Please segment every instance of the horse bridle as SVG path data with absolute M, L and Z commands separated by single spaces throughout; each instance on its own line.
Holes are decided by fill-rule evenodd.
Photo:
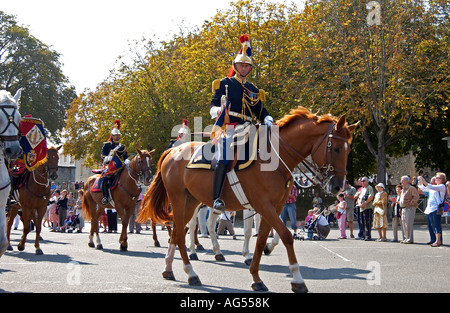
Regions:
M 129 165 L 127 165 L 127 169 L 133 174 L 137 175 L 139 181 L 144 176 L 146 172 L 149 172 L 150 177 L 152 176 L 151 167 L 145 165 L 143 160 L 142 160 L 139 155 L 137 160 L 138 164 L 138 171 L 133 170 Z
M 3 112 L 7 118 L 8 122 L 8 123 L 5 127 L 0 133 L 0 137 L 1 141 L 13 141 L 20 140 L 21 136 L 21 132 L 19 127 L 20 126 L 15 123 L 14 118 L 14 114 L 15 114 L 17 110 L 17 106 L 13 105 L 2 105 L 0 108 Z M 3 135 L 8 129 L 12 124 L 18 131 L 18 135 L 12 136 L 7 136 Z M 8 115 L 8 112 L 4 109 L 13 109 L 12 113 Z
M 310 186 L 304 186 L 296 180 L 297 184 L 303 188 L 308 188 L 314 185 L 318 185 L 322 188 L 325 189 L 328 184 L 335 175 L 337 173 L 347 174 L 345 170 L 336 169 L 331 163 L 331 153 L 333 145 L 332 142 L 333 139 L 341 140 L 347 143 L 347 139 L 332 133 L 337 123 L 332 122 L 328 129 L 324 134 L 321 139 L 317 141 L 313 147 L 312 151 L 309 155 L 313 156 L 318 150 L 321 145 L 326 141 L 324 148 L 324 163 L 320 168 L 313 160 L 313 163 L 307 161 L 305 156 L 302 155 L 288 144 L 280 135 L 278 135 L 281 145 L 280 146 L 287 154 L 296 167 L 306 178 L 306 179 L 312 183 Z M 301 163 L 313 174 L 313 178 L 311 178 L 299 167 L 289 151 L 293 153 L 302 160 Z M 293 174 L 279 154 L 278 157 L 290 173 L 294 180 L 296 179 Z M 272 149 L 276 152 L 271 142 Z

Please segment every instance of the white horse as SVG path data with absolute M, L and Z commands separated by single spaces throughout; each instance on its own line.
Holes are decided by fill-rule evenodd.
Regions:
M 244 257 L 244 263 L 249 266 L 253 258 L 252 257 L 249 251 L 249 244 L 252 233 L 252 229 L 255 212 L 256 211 L 247 209 L 243 211 L 244 233 L 244 243 L 242 253 Z M 215 254 L 215 259 L 218 261 L 225 261 L 225 258 L 220 249 L 220 247 L 215 230 L 215 225 L 219 214 L 215 214 L 212 209 L 208 209 L 210 213 L 207 220 L 207 226 L 210 237 L 213 247 L 213 251 Z M 198 211 L 201 205 L 201 203 L 196 209 L 191 220 L 187 225 L 190 231 L 190 248 L 189 246 L 190 255 L 189 256 L 191 260 L 198 260 L 195 247 L 195 227 L 196 229 Z
M 0 257 L 3 255 L 8 245 L 8 241 L 6 235 L 6 223 L 5 208 L 9 195 L 11 187 L 10 184 L 10 177 L 6 165 L 5 160 L 14 160 L 18 158 L 21 152 L 21 147 L 19 141 L 20 137 L 19 132 L 19 125 L 21 118 L 19 111 L 19 101 L 21 93 L 21 89 L 19 89 L 13 98 L 10 93 L 4 90 L 0 90 Z

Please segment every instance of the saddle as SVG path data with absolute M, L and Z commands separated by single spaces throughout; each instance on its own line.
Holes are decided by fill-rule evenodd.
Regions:
M 91 192 L 95 193 L 96 192 L 102 192 L 102 186 L 104 178 L 104 176 L 103 176 L 96 178 L 91 188 Z M 108 189 L 113 190 L 117 187 L 121 171 L 117 172 L 112 178 L 110 188 Z
M 243 170 L 249 167 L 257 157 L 258 145 L 258 132 L 250 130 L 250 131 L 243 134 L 236 133 L 233 137 L 233 141 L 232 145 L 234 153 L 233 160 L 230 161 L 228 171 L 234 170 L 236 171 Z M 214 170 L 218 161 L 218 146 L 209 141 L 197 147 L 185 168 L 194 169 L 199 169 Z

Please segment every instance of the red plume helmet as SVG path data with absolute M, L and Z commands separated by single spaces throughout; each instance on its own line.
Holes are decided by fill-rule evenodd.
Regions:
M 229 77 L 231 77 L 235 75 L 236 69 L 234 68 L 234 64 L 239 62 L 246 63 L 252 65 L 253 65 L 251 58 L 252 54 L 252 50 L 250 46 L 249 37 L 248 35 L 242 35 L 238 38 L 242 46 L 234 61 L 233 60 L 233 65 L 230 70 L 228 76 Z
M 113 129 L 114 127 L 120 130 L 121 123 L 120 120 L 116 119 L 114 122 L 114 124 Z
M 120 120 L 116 119 L 114 122 L 113 126 L 110 133 L 110 142 L 112 139 L 112 135 L 119 135 L 121 134 L 119 129 L 120 129 L 121 124 Z

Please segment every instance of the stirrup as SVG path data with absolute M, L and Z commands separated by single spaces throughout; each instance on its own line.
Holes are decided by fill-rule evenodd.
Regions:
M 102 203 L 103 205 L 107 205 L 110 201 L 107 197 L 103 197 L 105 198 L 102 198 Z
M 213 204 L 213 213 L 216 214 L 221 214 L 225 213 L 225 205 L 224 201 L 220 199 L 216 199 Z

